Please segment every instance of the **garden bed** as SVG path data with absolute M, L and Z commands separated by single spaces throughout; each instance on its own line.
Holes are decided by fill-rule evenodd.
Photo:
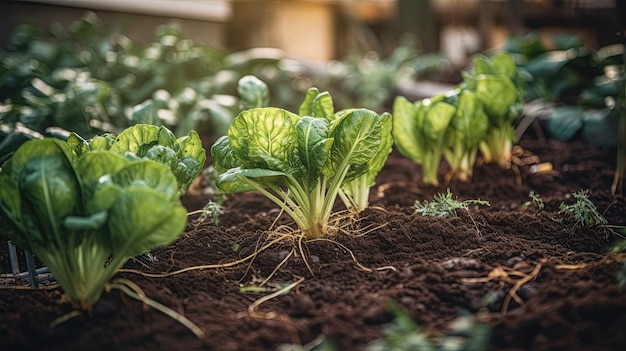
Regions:
M 560 203 L 573 203 L 572 193 L 589 188 L 589 198 L 611 224 L 626 225 L 626 200 L 609 194 L 616 160 L 614 149 L 593 146 L 580 141 L 539 140 L 527 134 L 515 149 L 517 165 L 508 171 L 489 165 L 477 165 L 472 183 L 453 183 L 434 188 L 420 185 L 420 167 L 395 152 L 391 154 L 371 191 L 370 207 L 354 222 L 341 221 L 345 230 L 326 241 L 303 243 L 304 258 L 315 275 L 311 275 L 298 251 L 289 257 L 295 242 L 285 235 L 285 239 L 260 251 L 255 259 L 227 267 L 200 269 L 158 278 L 125 271 L 117 275 L 132 280 L 151 298 L 184 314 L 207 334 L 201 341 L 176 321 L 115 290 L 104 294 L 90 315 L 73 318 L 50 330 L 49 322 L 72 310 L 58 289 L 0 289 L 0 349 L 91 350 L 275 350 L 282 344 L 307 344 L 322 336 L 341 350 L 361 350 L 383 336 L 384 328 L 395 316 L 386 308 L 390 300 L 399 303 L 430 336 L 445 330 L 460 313 L 469 312 L 491 328 L 490 350 L 618 350 L 626 343 L 626 293 L 617 287 L 621 257 L 606 253 L 615 236 L 605 227 L 584 228 L 559 214 Z M 268 231 L 279 213 L 274 204 L 257 193 L 230 195 L 217 225 L 207 222 L 196 225 L 193 218 L 180 238 L 170 246 L 152 251 L 153 261 L 144 256 L 129 262 L 126 267 L 145 273 L 166 273 L 193 266 L 225 264 L 246 258 L 276 237 L 276 232 L 268 236 Z M 448 187 L 457 198 L 489 200 L 490 206 L 472 206 L 455 218 L 424 217 L 414 214 L 414 201 L 431 200 L 436 193 L 445 193 Z M 195 187 L 183 199 L 189 211 L 202 208 L 211 198 Z M 532 174 L 531 167 L 541 162 L 552 162 L 554 171 L 543 174 Z M 291 285 L 290 290 L 255 306 L 254 301 Z M 546 205 L 541 211 L 530 201 L 529 192 L 537 193 Z M 273 227 L 290 223 L 281 216 Z M 5 273 L 5 251 L 1 251 Z

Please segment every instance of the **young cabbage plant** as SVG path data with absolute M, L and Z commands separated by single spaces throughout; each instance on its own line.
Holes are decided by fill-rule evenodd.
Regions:
M 346 207 L 352 212 L 359 213 L 369 206 L 369 197 L 370 189 L 375 183 L 375 178 L 383 167 L 388 157 L 392 150 L 393 138 L 391 134 L 392 126 L 392 116 L 388 113 L 384 113 L 380 116 L 381 126 L 381 141 L 379 147 L 369 165 L 367 172 L 356 178 L 345 183 L 340 189 L 338 195 Z M 334 104 L 331 95 L 327 92 L 321 92 L 316 88 L 312 88 L 308 90 L 304 100 L 299 109 L 299 115 L 304 116 L 322 117 L 331 120 L 340 119 L 343 115 L 353 111 L 350 109 L 342 110 L 334 113 Z
M 444 149 L 444 155 L 450 167 L 450 178 L 466 182 L 471 180 L 480 142 L 486 137 L 489 123 L 488 118 L 476 93 L 470 90 L 464 89 L 457 89 L 453 95 L 455 99 L 456 111 L 450 123 L 448 135 L 449 140 L 448 147 Z
M 0 174 L 0 209 L 12 226 L 5 234 L 18 245 L 31 251 L 47 266 L 76 310 L 89 311 L 116 272 L 129 258 L 143 253 L 153 248 L 169 244 L 184 230 L 187 219 L 186 210 L 180 202 L 177 180 L 169 168 L 158 162 L 146 159 L 132 161 L 114 152 L 104 150 L 86 151 L 78 157 L 69 143 L 56 139 L 35 139 L 24 143 L 4 165 Z
M 161 163 L 169 167 L 175 176 L 178 184 L 178 195 L 181 196 L 185 194 L 196 176 L 200 173 L 206 160 L 206 152 L 196 131 L 190 131 L 188 135 L 178 138 L 166 127 L 143 124 L 138 124 L 125 129 L 119 135 L 105 134 L 86 140 L 75 134 L 71 134 L 68 138 L 68 142 L 73 148 L 75 154 L 79 156 L 87 152 L 97 150 L 108 150 L 129 158 L 141 158 L 150 159 Z
M 405 97 L 399 96 L 395 99 L 393 109 L 393 140 L 399 152 L 422 166 L 423 182 L 435 186 L 439 184 L 438 172 L 441 161 L 448 144 L 449 126 L 456 113 L 456 107 L 447 101 L 443 93 L 432 98 L 421 100 L 411 103 Z
M 227 135 L 218 139 L 211 149 L 215 168 L 218 173 L 217 187 L 226 194 L 256 190 L 274 202 L 294 220 L 306 238 L 320 238 L 330 233 L 329 222 L 337 195 L 344 184 L 366 173 L 381 143 L 382 125 L 381 116 L 367 109 L 355 109 L 329 117 L 327 113 L 317 116 L 301 116 L 279 108 L 268 107 L 251 109 L 241 112 L 233 121 Z M 320 108 L 329 101 L 324 95 L 311 93 L 311 97 L 325 103 L 313 103 Z M 305 99 L 305 104 L 312 102 Z
M 513 122 L 521 113 L 523 109 L 523 86 L 524 80 L 523 75 L 519 74 L 515 63 L 511 55 L 503 52 L 496 55 L 491 58 L 481 55 L 474 55 L 473 60 L 473 70 L 464 74 L 464 88 L 475 92 L 482 105 L 489 119 L 489 126 L 486 137 L 480 142 L 480 150 L 486 163 L 496 163 L 507 169 L 510 165 L 512 145 L 515 139 Z

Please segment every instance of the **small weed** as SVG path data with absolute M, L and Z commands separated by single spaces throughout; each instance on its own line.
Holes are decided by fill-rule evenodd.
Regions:
M 187 213 L 189 215 L 200 214 L 200 216 L 193 222 L 197 225 L 206 221 L 210 218 L 214 225 L 219 225 L 219 215 L 223 214 L 223 209 L 221 205 L 227 197 L 223 196 L 215 201 L 210 201 L 204 206 L 202 210 L 195 211 Z
M 451 351 L 471 350 L 475 351 L 486 350 L 491 331 L 487 325 L 476 323 L 474 316 L 470 315 L 466 315 L 460 316 L 452 322 L 449 329 L 441 335 L 436 337 L 430 336 L 412 320 L 408 312 L 395 302 L 390 301 L 388 305 L 388 309 L 394 316 L 394 320 L 384 328 L 383 333 L 386 337 L 370 344 L 365 350 L 370 351 L 411 351 L 416 350 L 423 351 L 438 351 L 442 350 Z
M 453 198 L 449 188 L 446 194 L 439 193 L 434 195 L 432 202 L 425 201 L 422 203 L 416 200 L 414 207 L 416 208 L 415 213 L 418 213 L 424 216 L 451 217 L 457 217 L 457 210 L 463 209 L 468 210 L 468 205 L 474 204 L 488 206 L 490 205 L 488 201 L 478 200 L 471 200 L 459 201 Z
M 561 203 L 559 210 L 559 214 L 567 216 L 573 219 L 576 223 L 578 225 L 585 227 L 596 225 L 603 225 L 607 224 L 607 221 L 602 214 L 599 213 L 596 206 L 591 201 L 588 196 L 589 190 L 582 190 L 572 194 L 576 200 L 575 204 L 568 205 Z
M 537 207 L 535 208 L 539 211 L 543 211 L 545 206 L 542 198 L 537 194 L 533 191 L 532 190 L 529 194 L 530 200 L 524 203 L 520 208 L 524 211 L 528 209 L 532 206 Z

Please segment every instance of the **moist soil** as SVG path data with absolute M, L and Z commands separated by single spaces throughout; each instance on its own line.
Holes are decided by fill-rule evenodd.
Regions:
M 610 195 L 616 157 L 614 148 L 590 145 L 577 139 L 566 142 L 536 137 L 527 133 L 514 149 L 514 165 L 509 169 L 478 163 L 471 183 L 445 182 L 436 187 L 422 185 L 420 167 L 393 151 L 370 194 L 370 207 L 355 218 L 342 211 L 333 223 L 339 231 L 325 240 L 299 242 L 292 234 L 295 227 L 277 209 L 275 205 L 257 193 L 234 194 L 224 202 L 218 225 L 208 221 L 197 223 L 197 216 L 190 217 L 188 229 L 172 244 L 130 261 L 116 277 L 132 281 L 150 298 L 181 313 L 203 330 L 206 336 L 200 339 L 177 321 L 115 289 L 104 293 L 92 312 L 68 320 L 51 329 L 50 322 L 72 310 L 57 286 L 32 289 L 4 285 L 0 290 L 0 350 L 276 350 L 287 344 L 302 345 L 323 338 L 337 346 L 338 350 L 363 350 L 375 340 L 384 338 L 383 329 L 394 317 L 387 307 L 391 300 L 402 306 L 429 337 L 441 334 L 461 313 L 475 314 L 477 322 L 491 327 L 488 350 L 621 350 L 626 344 L 626 291 L 619 290 L 618 275 L 623 257 L 606 253 L 617 236 L 604 226 L 582 226 L 558 211 L 561 203 L 574 204 L 572 193 L 588 188 L 589 198 L 611 224 L 626 225 L 626 202 L 623 196 Z M 459 200 L 479 199 L 489 201 L 490 206 L 471 205 L 453 218 L 426 217 L 414 214 L 415 201 L 431 201 L 434 195 L 448 190 Z M 190 211 L 200 209 L 214 197 L 206 192 L 202 182 L 196 182 L 182 201 Z M 140 273 L 165 273 L 203 265 L 210 266 L 164 277 L 148 277 Z M 535 164 L 551 162 L 552 171 L 533 174 Z M 545 207 L 541 211 L 530 199 L 531 190 L 543 200 Z M 2 273 L 9 271 L 6 250 L 2 244 Z

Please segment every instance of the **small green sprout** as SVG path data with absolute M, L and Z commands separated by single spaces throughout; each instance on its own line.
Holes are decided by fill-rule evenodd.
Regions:
M 582 190 L 572 194 L 576 200 L 575 204 L 568 205 L 561 203 L 559 211 L 559 214 L 569 216 L 574 219 L 577 225 L 585 226 L 602 225 L 607 224 L 607 221 L 602 214 L 599 213 L 596 206 L 591 201 L 588 196 L 589 190 Z
M 453 199 L 453 195 L 448 188 L 446 194 L 439 193 L 434 195 L 432 202 L 425 201 L 422 203 L 416 200 L 414 207 L 416 208 L 415 213 L 418 213 L 424 216 L 449 217 L 457 217 L 457 210 L 462 209 L 468 210 L 468 206 L 472 204 L 490 206 L 489 201 L 477 200 L 470 200 L 460 201 Z
M 545 205 L 542 198 L 537 194 L 533 191 L 532 190 L 529 194 L 530 200 L 526 202 L 521 206 L 522 210 L 527 210 L 532 204 L 536 207 L 538 211 L 543 211 L 545 206 Z

